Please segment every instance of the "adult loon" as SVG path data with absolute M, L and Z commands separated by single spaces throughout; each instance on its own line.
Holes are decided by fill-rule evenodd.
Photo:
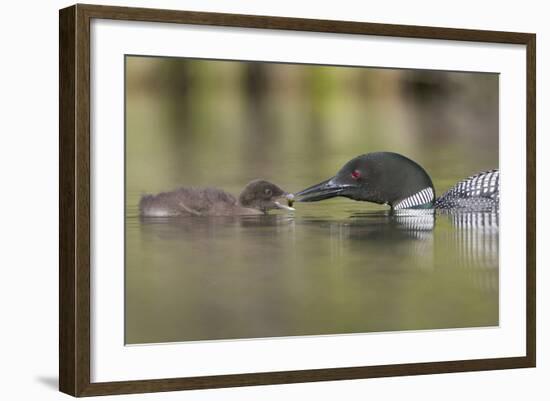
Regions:
M 294 194 L 297 201 L 304 202 L 312 202 L 340 196 L 360 201 L 365 201 L 389 205 L 392 210 L 409 209 L 430 209 L 476 211 L 495 210 L 499 208 L 499 173 L 497 169 L 478 173 L 461 181 L 438 198 L 435 197 L 435 191 L 431 178 L 421 166 L 412 160 L 400 154 L 391 152 L 375 152 L 358 156 L 348 162 L 331 178 Z
M 272 209 L 278 209 L 295 210 L 279 202 L 280 198 L 291 199 L 292 195 L 284 191 L 279 187 L 267 181 L 256 179 L 247 184 L 237 199 L 232 195 L 222 190 L 214 188 L 182 188 L 169 192 L 164 192 L 154 195 L 145 195 L 140 199 L 139 207 L 141 215 L 145 217 L 201 216 L 221 216 L 263 214 Z

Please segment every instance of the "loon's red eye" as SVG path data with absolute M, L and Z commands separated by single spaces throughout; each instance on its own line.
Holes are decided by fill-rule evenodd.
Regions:
M 356 180 L 360 178 L 361 176 L 361 172 L 359 170 L 355 170 L 351 173 L 351 177 Z

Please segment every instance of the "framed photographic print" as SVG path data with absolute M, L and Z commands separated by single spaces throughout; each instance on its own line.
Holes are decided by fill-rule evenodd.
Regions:
M 86 5 L 76 5 L 60 11 L 60 391 L 76 396 L 84 396 L 530 367 L 535 367 L 535 34 Z

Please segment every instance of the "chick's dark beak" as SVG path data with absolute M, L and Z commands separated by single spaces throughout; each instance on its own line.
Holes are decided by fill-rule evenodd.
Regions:
M 342 193 L 351 185 L 339 184 L 334 176 L 333 178 L 329 179 L 318 184 L 314 185 L 299 192 L 295 194 L 295 199 L 299 202 L 313 202 L 331 198 L 344 194 Z

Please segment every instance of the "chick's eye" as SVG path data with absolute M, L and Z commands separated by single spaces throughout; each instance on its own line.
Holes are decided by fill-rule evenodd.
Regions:
M 351 173 L 351 177 L 355 180 L 359 179 L 361 176 L 361 172 L 359 170 L 355 170 Z
M 272 194 L 272 190 L 270 188 L 266 188 L 264 191 L 265 194 L 269 196 Z

